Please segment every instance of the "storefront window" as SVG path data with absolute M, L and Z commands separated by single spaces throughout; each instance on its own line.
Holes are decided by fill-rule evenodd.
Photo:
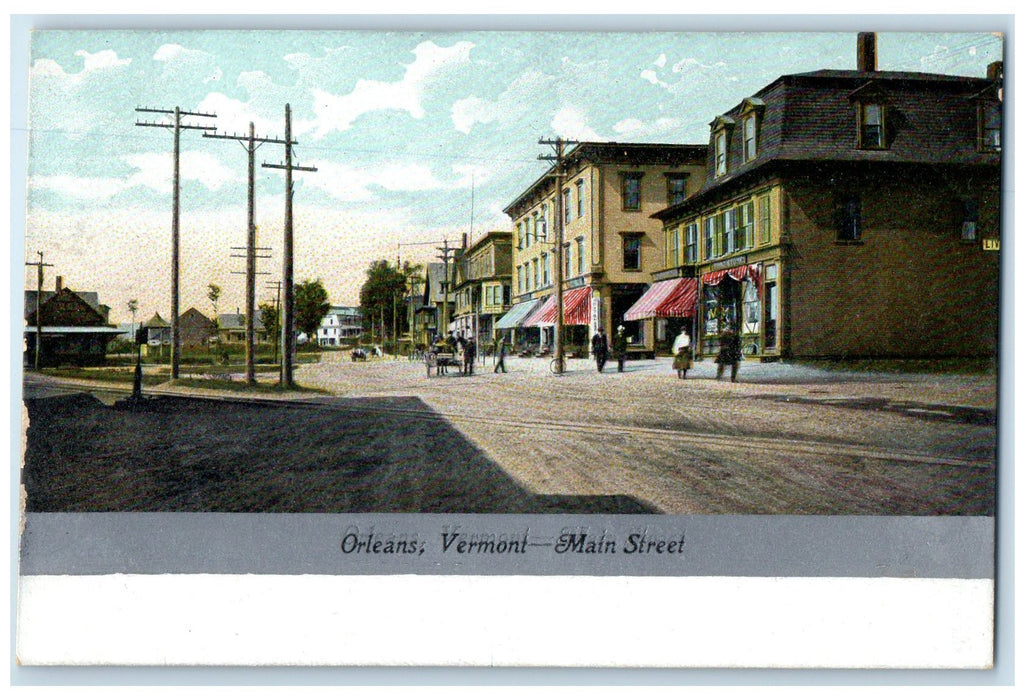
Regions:
M 760 318 L 760 303 L 758 286 L 753 280 L 747 280 L 744 284 L 744 310 L 743 314 L 744 318 L 743 331 L 746 334 L 756 334 L 759 332 Z

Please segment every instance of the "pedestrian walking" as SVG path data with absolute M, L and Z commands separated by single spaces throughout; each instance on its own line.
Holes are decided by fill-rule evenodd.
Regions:
M 505 365 L 506 347 L 504 338 L 498 338 L 497 345 L 495 356 L 496 356 L 496 363 L 493 372 L 498 373 L 500 369 L 503 374 L 507 372 Z
M 720 338 L 720 347 L 719 352 L 716 358 L 717 368 L 716 380 L 721 380 L 724 373 L 724 369 L 726 365 L 730 365 L 731 369 L 731 382 L 736 382 L 739 369 L 739 364 L 742 358 L 740 339 L 739 334 L 735 331 L 729 328 Z
M 692 368 L 691 347 L 691 340 L 685 329 L 681 329 L 680 333 L 676 337 L 674 341 L 672 350 L 674 355 L 673 367 L 677 372 L 679 378 L 685 379 L 687 371 Z
M 617 329 L 613 345 L 613 349 L 617 362 L 618 368 L 618 372 L 624 372 L 628 342 L 625 333 L 625 327 L 621 324 Z
M 608 355 L 608 339 L 602 327 L 599 327 L 591 340 L 591 352 L 596 361 L 597 371 L 601 373 L 607 361 Z
M 472 337 L 463 340 L 463 371 L 465 375 L 472 375 L 473 373 L 474 362 L 476 353 L 476 343 Z

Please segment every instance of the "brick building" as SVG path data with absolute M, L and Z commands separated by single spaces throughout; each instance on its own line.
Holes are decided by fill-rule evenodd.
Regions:
M 1002 68 L 995 63 L 986 78 L 876 71 L 874 34 L 861 34 L 857 70 L 827 70 L 783 76 L 711 122 L 706 185 L 687 200 L 654 214 L 664 224 L 665 259 L 656 281 L 688 278 L 696 281 L 698 354 L 715 354 L 723 330 L 739 330 L 745 355 L 767 359 L 786 357 L 895 357 L 990 355 L 996 351 L 999 296 Z

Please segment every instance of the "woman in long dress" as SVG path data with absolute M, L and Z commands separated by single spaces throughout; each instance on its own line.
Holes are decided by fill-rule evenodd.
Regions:
M 691 340 L 685 329 L 681 329 L 680 333 L 676 337 L 673 344 L 673 348 L 674 358 L 673 367 L 677 372 L 679 378 L 686 378 L 686 374 L 692 365 L 690 346 Z

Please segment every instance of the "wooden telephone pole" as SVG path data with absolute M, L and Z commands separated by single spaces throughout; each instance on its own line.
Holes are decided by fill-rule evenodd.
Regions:
M 268 250 L 256 248 L 255 202 L 255 153 L 257 148 L 264 143 L 285 144 L 284 140 L 265 137 L 256 137 L 254 124 L 250 122 L 248 136 L 204 133 L 203 137 L 235 140 L 242 144 L 248 155 L 248 209 L 247 242 L 244 256 L 232 256 L 246 258 L 246 379 L 249 384 L 255 384 L 255 326 L 256 302 L 255 279 L 257 275 L 256 262 L 258 257 L 267 258 L 271 256 L 257 254 L 257 250 Z
M 282 284 L 284 289 L 284 302 L 281 314 L 281 338 L 282 350 L 281 383 L 284 388 L 294 388 L 293 372 L 294 338 L 294 309 L 295 293 L 293 273 L 293 227 L 292 204 L 294 190 L 292 176 L 293 171 L 317 172 L 317 167 L 301 167 L 292 163 L 292 146 L 297 143 L 291 137 L 291 113 L 290 104 L 285 104 L 285 137 L 283 142 L 285 147 L 285 162 L 281 164 L 271 164 L 263 163 L 263 167 L 285 170 L 285 188 L 286 192 L 285 207 Z
M 39 364 L 42 330 L 41 315 L 42 289 L 44 278 L 44 267 L 50 267 L 53 265 L 43 262 L 44 253 L 38 250 L 39 262 L 26 262 L 25 266 L 35 266 L 37 269 L 37 286 L 36 309 L 36 338 L 34 358 L 34 369 L 39 371 Z
M 170 128 L 173 132 L 173 200 L 172 204 L 171 315 L 171 345 L 170 358 L 172 379 L 178 379 L 180 368 L 180 337 L 179 318 L 180 236 L 180 130 L 199 130 L 206 131 L 213 130 L 213 126 L 182 124 L 181 117 L 186 116 L 206 118 L 216 118 L 216 114 L 183 111 L 177 106 L 173 109 L 136 108 L 136 112 L 173 115 L 173 124 L 137 121 L 135 126 Z
M 555 155 L 539 155 L 537 159 L 554 162 L 553 173 L 556 182 L 555 187 L 555 220 L 556 240 L 554 254 L 555 263 L 556 315 L 554 334 L 554 347 L 555 373 L 560 375 L 564 372 L 565 364 L 563 336 L 564 320 L 563 297 L 563 236 L 564 216 L 563 205 L 564 153 L 565 146 L 576 142 L 557 138 L 553 140 L 540 139 L 538 143 L 542 145 L 554 145 Z

